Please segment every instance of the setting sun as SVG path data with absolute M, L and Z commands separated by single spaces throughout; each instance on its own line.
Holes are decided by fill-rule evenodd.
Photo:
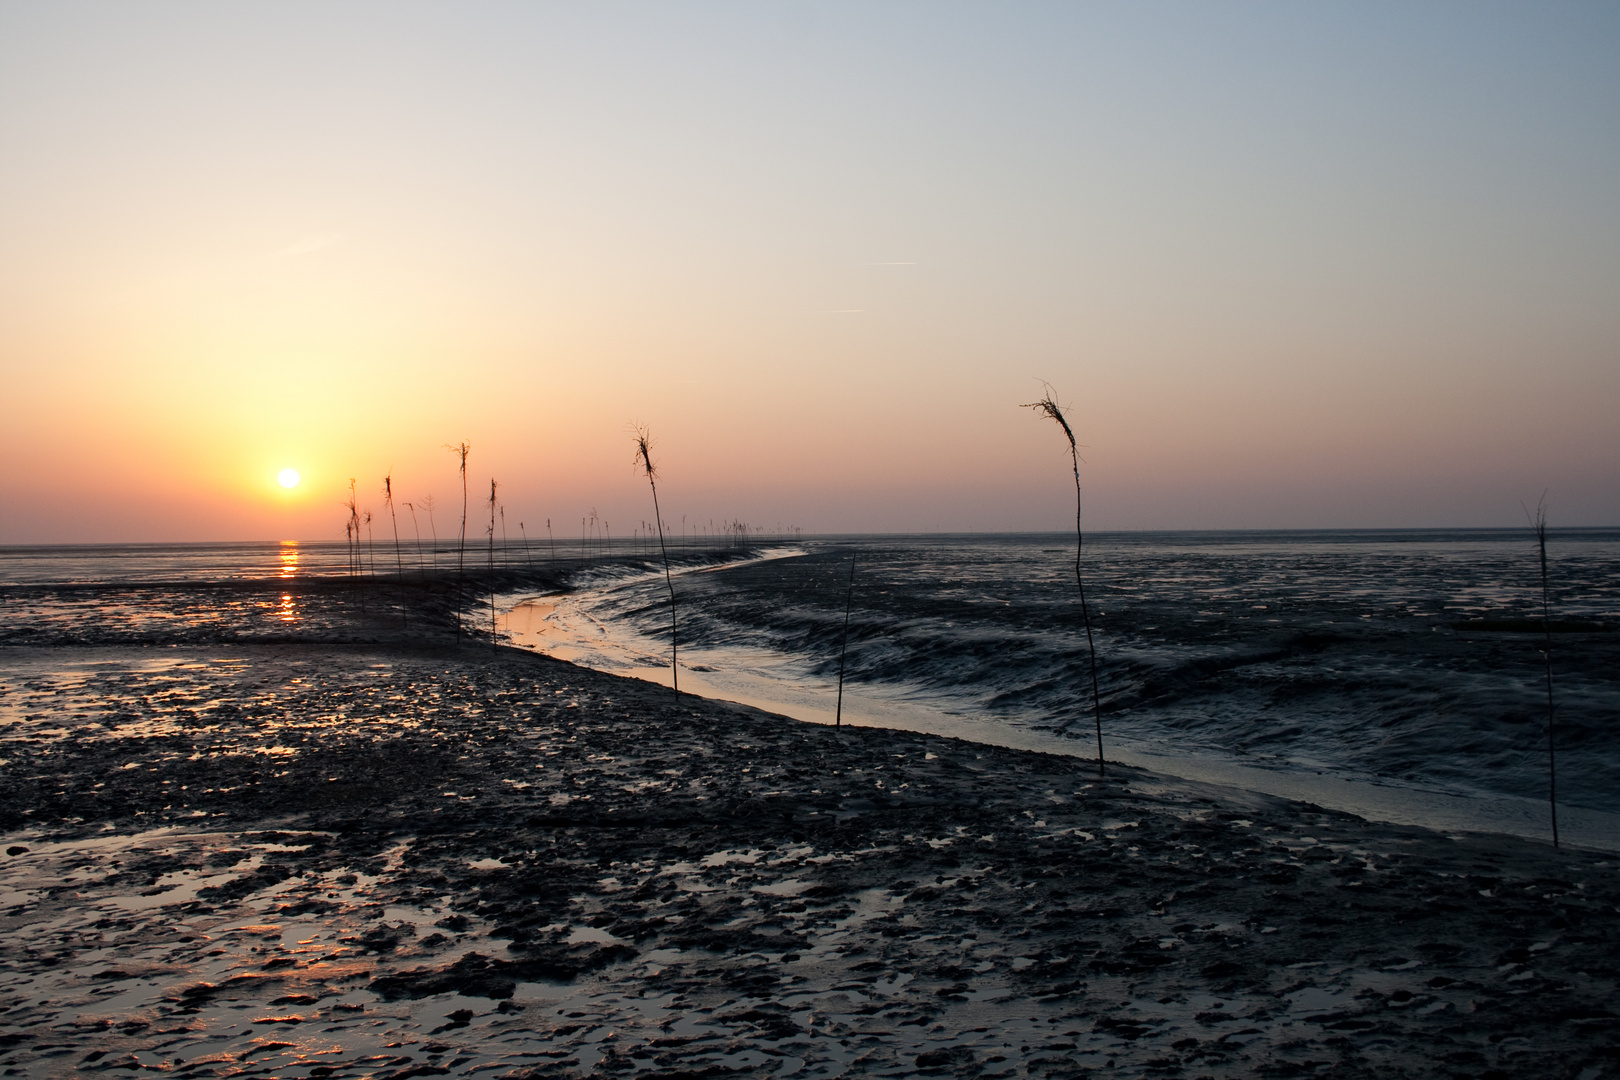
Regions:
M 300 476 L 298 472 L 291 468 L 285 468 L 278 475 L 279 483 L 285 488 L 291 489 L 297 486 L 300 481 Z

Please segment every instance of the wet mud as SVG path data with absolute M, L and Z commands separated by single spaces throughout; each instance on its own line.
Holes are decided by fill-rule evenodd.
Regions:
M 809 725 L 489 645 L 242 643 L 140 647 L 112 643 L 0 650 L 0 1074 L 42 1077 L 159 1071 L 184 1076 L 1111 1076 L 1600 1077 L 1620 1074 L 1620 859 L 1496 837 L 1448 837 L 1132 770 L 918 734 Z

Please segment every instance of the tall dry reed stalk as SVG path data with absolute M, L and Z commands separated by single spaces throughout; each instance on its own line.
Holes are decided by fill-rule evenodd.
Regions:
M 1556 795 L 1556 763 L 1554 743 L 1554 704 L 1551 651 L 1550 591 L 1547 552 L 1547 524 L 1546 497 L 1544 493 L 1533 515 L 1526 509 L 1538 546 L 1543 616 L 1544 641 L 1543 646 L 1547 708 L 1546 730 L 1548 759 L 1549 801 L 1552 841 L 1555 848 L 1559 847 Z
M 678 681 L 677 627 L 676 600 L 664 536 L 656 486 L 657 470 L 650 457 L 650 431 L 643 427 L 635 427 L 633 431 L 636 448 L 634 461 L 643 469 L 651 488 L 655 511 L 655 522 L 659 523 L 659 538 L 666 576 L 666 584 L 669 592 L 671 617 L 671 653 L 672 685 L 677 700 L 679 695 Z
M 470 444 L 464 440 L 454 445 L 446 445 L 445 449 L 459 456 L 459 469 L 463 490 L 463 507 L 458 545 L 458 564 L 456 606 L 456 639 L 458 646 L 462 636 L 462 611 L 464 596 L 464 563 L 468 501 L 467 474 L 467 459 L 470 448 Z
M 843 692 L 849 628 L 852 609 L 853 587 L 855 576 L 857 553 L 852 551 L 849 579 L 846 596 L 846 610 L 841 643 L 837 701 L 835 716 L 835 726 L 841 726 L 841 708 Z
M 357 530 L 358 520 L 356 485 L 356 478 L 351 478 L 349 482 L 349 494 L 343 505 L 348 510 L 347 526 L 347 533 L 352 537 Z M 352 550 L 349 558 L 351 574 L 357 572 L 357 557 Z
M 549 517 L 546 522 L 551 563 L 554 567 L 556 560 L 555 538 Z
M 361 531 L 359 513 L 357 509 L 356 478 L 351 478 L 349 484 L 349 495 L 346 505 L 349 512 L 348 532 L 353 536 L 353 542 L 350 561 L 353 585 L 359 597 L 362 613 L 366 610 L 364 588 L 360 579 L 363 569 L 361 546 Z
M 1076 439 L 1072 428 L 1055 398 L 1053 388 L 1048 384 L 1043 383 L 1044 394 L 1042 400 L 1024 405 L 1049 418 L 1059 425 L 1070 447 L 1072 468 L 1076 492 L 1076 524 L 1077 542 L 1075 562 L 1075 573 L 1083 621 L 1087 640 L 1096 734 L 1099 775 L 1106 775 L 1100 718 L 1100 696 L 1094 640 L 1084 589 L 1081 568 L 1081 557 L 1083 546 L 1083 533 L 1081 525 L 1082 498 Z
M 354 571 L 353 542 L 353 522 L 354 516 L 353 507 L 352 480 L 350 497 L 341 504 L 348 512 L 345 521 L 346 557 L 347 575 L 352 579 Z
M 411 502 L 405 502 L 404 504 L 410 512 L 413 525 L 413 532 L 417 546 L 419 572 L 425 576 L 425 566 L 423 562 L 420 539 L 419 522 L 417 517 L 415 504 Z
M 431 565 L 436 569 L 437 544 L 436 525 L 434 513 L 436 507 L 434 496 L 430 493 L 422 499 L 422 506 L 428 512 L 430 520 L 430 528 L 433 544 L 431 554 Z
M 408 630 L 408 614 L 404 588 L 403 563 L 397 525 L 397 516 L 393 504 L 391 484 L 391 473 L 385 475 L 383 492 L 392 523 L 396 550 L 396 562 L 402 619 L 404 627 Z
M 488 499 L 490 510 L 490 522 L 488 528 L 489 545 L 488 550 L 488 558 L 490 578 L 491 642 L 493 651 L 497 646 L 496 602 L 494 545 L 497 504 L 497 482 L 492 478 L 490 484 L 490 491 Z
M 531 571 L 533 567 L 532 557 L 526 535 L 526 529 L 524 523 L 520 520 L 520 536 L 521 534 L 526 560 L 526 564 Z

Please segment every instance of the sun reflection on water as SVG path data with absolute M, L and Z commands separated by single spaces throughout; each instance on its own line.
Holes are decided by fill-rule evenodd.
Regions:
M 296 541 L 284 540 L 281 544 L 280 556 L 281 564 L 280 578 L 295 578 L 299 565 L 299 554 Z

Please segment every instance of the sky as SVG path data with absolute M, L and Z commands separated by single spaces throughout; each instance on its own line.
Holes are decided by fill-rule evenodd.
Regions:
M 1073 525 L 1073 485 L 1061 432 L 1025 408 L 1049 381 L 1082 442 L 1086 524 L 1101 529 L 1516 526 L 1545 491 L 1552 525 L 1620 525 L 1620 5 L 1609 3 L 610 3 L 335 3 L 12 3 L 0 12 L 0 543 L 342 538 L 348 483 L 380 518 L 384 475 L 404 501 L 460 515 L 455 443 L 468 441 L 472 512 L 494 478 L 510 523 L 572 536 L 592 510 L 620 537 L 653 517 L 645 480 L 633 470 L 632 424 L 651 429 L 665 520 L 735 520 L 821 532 L 1059 530 Z

